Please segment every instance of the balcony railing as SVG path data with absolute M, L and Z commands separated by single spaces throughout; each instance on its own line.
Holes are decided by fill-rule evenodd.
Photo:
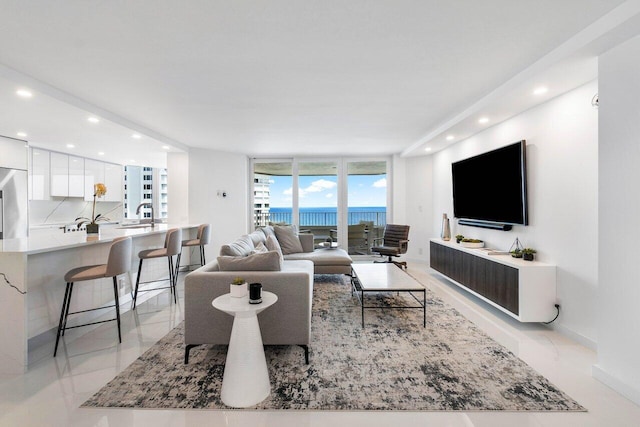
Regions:
M 337 226 L 337 213 L 328 211 L 327 212 L 317 211 L 311 212 L 300 212 L 300 227 L 327 226 Z M 348 212 L 348 225 L 358 224 L 362 221 L 371 222 L 372 220 L 374 226 L 381 227 L 386 224 L 386 210 L 378 211 L 366 211 L 362 212 L 356 211 Z M 292 224 L 292 212 L 264 212 L 254 211 L 254 223 L 256 227 L 267 226 L 269 222 Z

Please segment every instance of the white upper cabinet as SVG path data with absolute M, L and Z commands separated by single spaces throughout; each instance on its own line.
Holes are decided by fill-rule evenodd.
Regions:
M 85 182 L 84 199 L 87 201 L 93 201 L 94 188 L 94 184 L 99 183 L 105 183 L 104 162 L 89 159 L 85 159 L 85 172 L 84 174 Z M 110 190 L 107 186 L 108 192 Z M 96 199 L 99 200 L 105 200 L 103 199 Z
M 51 196 L 56 197 L 69 197 L 69 155 L 53 152 L 52 152 L 50 154 L 50 166 L 51 164 L 50 175 L 51 179 L 50 184 Z
M 49 151 L 36 148 L 31 148 L 31 167 L 29 175 L 30 177 L 30 200 L 50 200 L 50 153 Z
M 69 197 L 84 197 L 84 165 L 85 159 L 80 157 L 73 156 L 69 156 L 69 188 L 68 192 Z
M 104 182 L 107 188 L 107 192 L 104 197 L 104 201 L 121 202 L 123 201 L 123 177 L 124 171 L 121 165 L 109 163 L 104 163 Z

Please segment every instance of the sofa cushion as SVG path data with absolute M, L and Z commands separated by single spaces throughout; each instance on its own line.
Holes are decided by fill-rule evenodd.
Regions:
M 275 232 L 273 228 L 273 226 L 267 226 L 260 228 L 260 230 L 265 236 L 265 241 L 270 235 L 273 236 L 275 239 L 276 237 Z
M 274 235 L 269 235 L 266 240 L 266 241 L 265 245 L 269 251 L 276 251 L 279 255 L 281 262 L 285 261 L 284 260 L 283 254 L 280 246 L 278 241 L 275 237 Z
M 217 258 L 218 264 L 221 271 L 281 271 L 281 262 L 279 254 L 275 251 L 269 251 L 264 253 L 258 253 L 247 256 L 221 256 Z
M 265 253 L 269 251 L 269 250 L 265 245 L 264 243 L 260 242 L 258 242 L 255 246 L 255 248 L 253 252 L 252 250 L 252 254 L 259 253 Z
M 303 253 L 289 254 L 285 256 L 285 260 L 311 260 L 317 266 L 350 266 L 352 262 L 351 258 L 345 250 L 341 249 L 320 249 L 310 253 Z
M 254 247 L 256 247 L 259 243 L 263 243 L 266 241 L 266 237 L 263 232 L 259 231 L 261 230 L 256 230 L 248 235 L 251 239 L 253 243 Z
M 303 252 L 302 246 L 298 237 L 297 229 L 294 225 L 283 226 L 276 225 L 274 228 L 275 234 L 280 245 L 282 249 L 283 254 L 290 254 Z
M 220 250 L 220 256 L 248 256 L 255 248 L 252 239 L 248 235 L 244 235 L 239 238 L 234 242 L 230 244 L 222 246 Z

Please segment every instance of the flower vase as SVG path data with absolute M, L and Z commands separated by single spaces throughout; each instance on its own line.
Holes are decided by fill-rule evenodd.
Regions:
M 241 298 L 246 296 L 248 293 L 248 286 L 247 282 L 244 283 L 239 285 L 231 284 L 230 285 L 230 293 L 231 297 L 237 298 Z
M 451 236 L 450 223 L 446 213 L 443 214 L 442 225 L 441 236 L 442 240 L 447 241 L 451 240 Z
M 86 233 L 88 234 L 92 234 L 99 235 L 99 224 L 95 223 L 87 223 L 86 226 Z

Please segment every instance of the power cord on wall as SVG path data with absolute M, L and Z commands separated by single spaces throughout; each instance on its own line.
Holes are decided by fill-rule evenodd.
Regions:
M 555 317 L 551 321 L 547 322 L 541 322 L 544 324 L 549 324 L 553 322 L 559 317 L 560 311 L 560 305 L 558 304 L 556 304 L 554 305 L 557 310 L 557 313 Z

